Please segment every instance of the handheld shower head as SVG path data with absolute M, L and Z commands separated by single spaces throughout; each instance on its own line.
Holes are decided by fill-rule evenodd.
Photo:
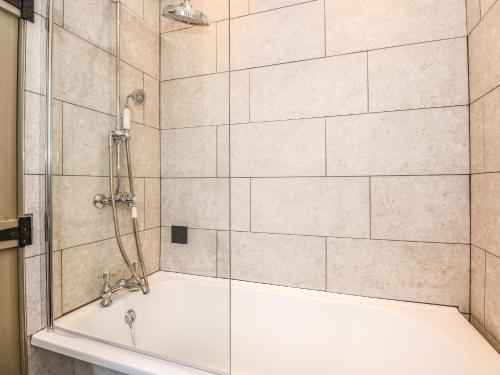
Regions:
M 209 26 L 209 21 L 207 16 L 203 12 L 196 10 L 191 7 L 190 0 L 183 0 L 182 4 L 176 5 L 168 5 L 163 8 L 162 15 L 167 18 L 173 19 L 177 21 L 193 25 L 205 26 Z

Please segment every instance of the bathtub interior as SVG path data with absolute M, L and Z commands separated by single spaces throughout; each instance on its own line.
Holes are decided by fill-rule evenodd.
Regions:
M 448 335 L 458 330 L 465 330 L 459 337 L 478 341 L 478 335 L 455 308 L 441 307 L 347 296 L 237 281 L 232 281 L 230 294 L 225 280 L 160 272 L 152 277 L 152 290 L 149 296 L 125 294 L 118 295 L 112 308 L 103 309 L 95 302 L 56 321 L 57 328 L 101 341 L 210 372 L 222 374 L 296 375 L 308 373 L 319 375 L 336 374 L 341 375 L 404 374 L 411 375 L 452 373 L 458 375 L 477 375 L 477 369 L 465 353 L 467 349 Z M 136 334 L 136 346 L 132 344 L 129 327 L 124 321 L 125 312 L 133 308 L 137 313 Z

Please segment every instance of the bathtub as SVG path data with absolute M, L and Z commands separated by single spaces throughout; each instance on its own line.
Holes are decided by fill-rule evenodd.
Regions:
M 438 375 L 500 375 L 500 357 L 455 308 L 359 297 L 238 281 L 231 281 L 231 289 L 227 280 L 163 272 L 158 272 L 151 277 L 151 293 L 145 296 L 135 293 L 119 292 L 114 297 L 114 304 L 106 309 L 100 308 L 98 300 L 57 320 L 54 332 L 40 331 L 32 337 L 33 345 L 92 363 L 94 374 L 169 375 L 235 374 L 240 375 Z M 123 317 L 131 308 L 136 312 L 136 320 L 132 330 Z M 135 331 L 135 347 L 131 339 Z

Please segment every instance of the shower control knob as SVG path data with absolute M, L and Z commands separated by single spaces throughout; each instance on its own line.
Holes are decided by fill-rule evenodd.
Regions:
M 93 203 L 96 208 L 101 208 L 110 203 L 109 199 L 103 194 L 96 194 L 98 195 L 94 196 Z

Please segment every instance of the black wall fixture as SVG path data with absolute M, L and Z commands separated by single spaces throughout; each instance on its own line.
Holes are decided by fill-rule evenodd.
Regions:
M 36 0 L 5 0 L 9 3 L 22 11 L 22 18 L 27 20 L 31 22 L 34 22 L 34 1 Z M 39 1 L 41 0 L 37 0 L 35 1 Z

